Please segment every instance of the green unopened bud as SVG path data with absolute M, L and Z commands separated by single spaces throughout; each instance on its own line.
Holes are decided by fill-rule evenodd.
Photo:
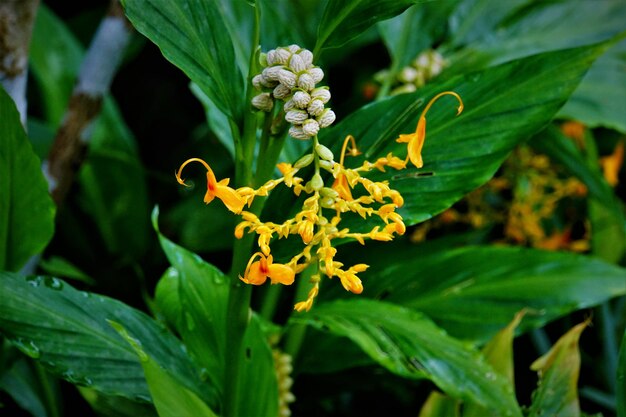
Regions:
M 311 188 L 316 191 L 318 191 L 324 187 L 324 183 L 319 173 L 315 173 L 312 178 L 310 182 Z
M 340 195 L 334 189 L 327 187 L 325 187 L 320 190 L 320 194 L 324 197 L 334 199 L 335 199 Z
M 315 150 L 319 157 L 323 159 L 323 160 L 332 161 L 334 160 L 334 156 L 331 150 L 325 146 L 321 144 L 317 144 L 315 148 Z
M 313 154 L 307 154 L 302 157 L 294 164 L 294 168 L 296 168 L 300 169 L 305 167 L 309 165 L 313 162 L 314 158 Z
M 262 67 L 266 67 L 268 66 L 267 55 L 266 53 L 260 53 L 259 58 L 259 62 Z

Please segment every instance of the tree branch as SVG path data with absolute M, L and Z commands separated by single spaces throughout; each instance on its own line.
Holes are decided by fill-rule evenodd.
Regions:
M 9 95 L 15 102 L 23 126 L 26 125 L 27 102 L 26 95 L 28 56 L 28 51 L 37 8 L 40 0 L 2 0 L 0 4 L 0 82 Z
M 103 97 L 108 90 L 121 61 L 125 49 L 130 39 L 132 29 L 125 17 L 121 6 L 117 0 L 112 0 L 107 14 L 101 23 L 84 58 L 76 85 L 72 94 L 63 122 L 58 131 L 47 159 L 44 163 L 44 173 L 48 179 L 50 192 L 58 207 L 62 204 L 84 159 L 93 123 L 101 110 Z

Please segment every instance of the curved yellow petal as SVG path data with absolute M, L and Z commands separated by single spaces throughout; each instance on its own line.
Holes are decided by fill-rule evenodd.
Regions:
M 295 273 L 292 268 L 285 265 L 276 263 L 268 266 L 269 273 L 269 277 L 272 284 L 279 283 L 285 285 L 291 285 L 294 281 L 295 277 Z
M 242 211 L 245 204 L 245 200 L 233 189 L 229 187 L 224 185 L 216 184 L 215 194 L 214 195 L 222 201 L 231 212 L 238 214 Z M 206 196 L 205 201 L 206 203 Z
M 408 152 L 408 156 L 411 162 L 418 168 L 423 168 L 423 161 L 421 153 L 424 144 L 426 127 L 426 119 L 423 117 L 421 117 L 418 123 L 416 131 L 412 136 L 407 148 Z
M 240 278 L 244 283 L 254 285 L 261 285 L 267 280 L 267 276 L 264 272 L 260 261 L 255 261 L 257 262 L 252 263 L 243 278 L 241 276 Z

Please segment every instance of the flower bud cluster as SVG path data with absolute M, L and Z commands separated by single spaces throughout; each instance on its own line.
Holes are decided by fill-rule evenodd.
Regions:
M 439 52 L 430 49 L 421 53 L 413 60 L 411 64 L 401 69 L 394 81 L 395 88 L 389 94 L 394 95 L 413 92 L 425 85 L 429 81 L 441 73 L 443 69 L 447 66 L 447 62 Z M 380 82 L 389 75 L 389 71 L 385 70 L 375 74 L 375 79 Z
M 261 92 L 252 99 L 252 105 L 257 109 L 268 112 L 272 110 L 275 99 L 284 101 L 285 120 L 292 124 L 289 133 L 293 138 L 305 140 L 317 135 L 320 129 L 327 127 L 335 121 L 335 113 L 329 108 L 325 107 L 331 96 L 327 87 L 315 87 L 323 78 L 324 74 L 322 69 L 313 65 L 313 53 L 294 44 L 287 47 L 280 47 L 261 55 L 262 72 L 252 79 L 253 86 Z

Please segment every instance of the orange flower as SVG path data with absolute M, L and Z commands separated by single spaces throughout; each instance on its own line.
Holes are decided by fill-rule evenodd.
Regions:
M 277 263 L 273 263 L 273 259 L 272 255 L 265 256 L 262 252 L 257 252 L 250 258 L 243 277 L 239 277 L 245 284 L 259 285 L 263 284 L 269 276 L 272 284 L 280 283 L 286 285 L 290 285 L 294 282 L 295 274 L 294 270 L 288 266 Z M 255 261 L 258 256 L 259 260 Z
M 400 134 L 400 135 L 396 142 L 401 143 L 408 143 L 407 150 L 408 154 L 406 159 L 405 164 L 410 160 L 417 168 L 423 167 L 423 160 L 421 154 L 425 139 L 426 133 L 426 120 L 425 115 L 436 100 L 445 95 L 453 95 L 460 103 L 457 111 L 457 115 L 463 111 L 463 103 L 460 97 L 457 93 L 451 91 L 447 91 L 438 94 L 429 101 L 419 118 L 415 133 L 408 134 Z
M 207 170 L 207 191 L 204 197 L 204 201 L 207 205 L 216 197 L 221 200 L 230 211 L 236 214 L 240 213 L 245 205 L 245 201 L 237 191 L 229 187 L 229 177 L 218 182 L 211 168 L 204 160 L 197 158 L 191 158 L 183 163 L 176 174 L 176 178 L 179 184 L 187 186 L 181 176 L 182 171 L 186 165 L 192 162 L 200 162 Z
M 352 201 L 353 199 L 351 192 L 351 188 L 346 176 L 343 172 L 339 172 L 331 188 L 336 191 L 343 200 L 348 201 Z M 348 135 L 345 139 L 342 147 L 339 165 L 343 168 L 344 164 L 344 159 L 347 151 L 349 155 L 352 156 L 357 156 L 361 153 L 357 149 L 354 137 L 352 135 Z M 347 150 L 347 146 L 350 141 L 351 143 L 351 149 Z
M 623 163 L 624 159 L 624 142 L 619 142 L 616 146 L 612 154 L 604 157 L 600 159 L 600 164 L 603 170 L 603 173 L 606 180 L 613 188 L 618 184 L 619 180 L 619 173 Z

